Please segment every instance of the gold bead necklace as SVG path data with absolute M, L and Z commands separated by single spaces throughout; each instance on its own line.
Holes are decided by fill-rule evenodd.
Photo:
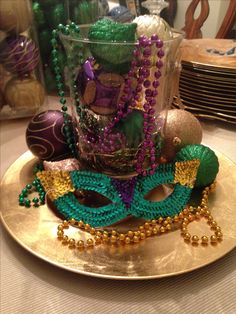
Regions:
M 65 245 L 67 245 L 71 248 L 77 248 L 81 250 L 93 247 L 96 245 L 104 244 L 119 245 L 127 245 L 137 243 L 149 237 L 158 236 L 180 227 L 181 233 L 185 241 L 197 246 L 200 241 L 202 245 L 208 245 L 208 243 L 215 244 L 223 239 L 223 235 L 221 229 L 213 218 L 207 205 L 210 192 L 212 192 L 215 188 L 215 182 L 202 191 L 202 197 L 200 205 L 198 207 L 188 206 L 181 212 L 177 215 L 173 217 L 167 217 L 165 218 L 161 217 L 157 219 L 146 221 L 135 230 L 130 230 L 126 233 L 122 233 L 115 229 L 109 230 L 96 229 L 82 221 L 76 221 L 75 219 L 65 220 L 57 226 L 57 238 Z M 188 225 L 193 221 L 200 220 L 203 216 L 206 220 L 210 227 L 215 232 L 209 237 L 205 235 L 200 237 L 197 235 L 191 235 L 188 230 Z M 89 233 L 93 236 L 85 241 L 81 240 L 76 241 L 74 238 L 70 238 L 64 234 L 64 230 L 69 228 L 71 225 Z

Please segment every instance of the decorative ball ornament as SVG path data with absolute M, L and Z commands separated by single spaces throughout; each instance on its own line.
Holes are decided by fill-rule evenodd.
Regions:
M 126 7 L 122 6 L 117 6 L 113 8 L 108 12 L 108 16 L 110 16 L 114 21 L 119 22 L 125 23 L 126 22 L 131 22 L 131 21 L 133 18 L 133 16 L 130 11 Z
M 1 14 L 0 23 L 0 30 L 4 31 L 9 33 L 10 32 L 18 34 L 23 32 L 27 30 L 30 26 L 32 22 L 32 16 L 30 8 L 30 4 L 26 1 L 20 1 L 0 0 L 0 10 Z
M 132 60 L 133 55 L 132 54 L 134 47 L 131 45 L 112 45 L 106 44 L 102 45 L 95 43 L 90 43 L 90 49 L 92 54 L 96 61 L 102 65 L 106 71 L 116 72 L 118 70 L 119 74 L 124 67 L 126 73 L 128 68 L 127 64 Z M 90 27 L 88 35 L 89 40 L 94 41 L 99 41 L 101 40 L 109 42 L 121 42 L 125 41 L 134 43 L 135 41 L 136 27 L 138 26 L 134 23 L 129 23 L 125 24 L 116 22 L 105 18 L 98 21 Z
M 26 131 L 26 142 L 29 149 L 34 155 L 43 160 L 51 161 L 58 160 L 62 160 L 70 155 L 70 150 L 67 143 L 65 134 L 65 130 L 64 119 L 63 113 L 57 110 L 47 110 L 49 111 L 42 112 L 34 116 L 30 122 Z
M 37 66 L 39 62 L 39 50 L 34 41 L 33 40 L 22 35 L 18 36 L 9 36 L 5 38 L 5 40 L 1 44 L 0 51 L 0 61 L 4 66 L 6 70 L 21 77 L 32 72 Z
M 19 110 L 25 110 L 28 112 L 32 111 L 33 112 L 42 105 L 44 101 L 45 95 L 44 89 L 40 82 L 33 78 L 29 77 L 29 78 L 22 79 L 12 78 L 7 84 L 5 88 L 5 98 L 8 105 L 14 109 Z
M 214 152 L 210 148 L 203 145 L 197 144 L 199 145 L 188 145 L 180 150 L 177 154 L 175 160 L 178 161 L 182 161 L 195 159 L 199 159 L 200 161 L 200 165 L 198 169 L 197 176 L 195 184 L 195 187 L 201 187 L 206 186 L 210 184 L 214 181 L 219 170 L 219 164 L 218 159 Z
M 164 142 L 163 146 L 162 153 L 167 160 L 173 160 L 177 152 L 183 147 L 189 144 L 200 144 L 202 139 L 202 128 L 200 123 L 194 115 L 184 110 L 176 109 L 171 109 L 173 110 L 168 110 L 166 124 L 164 134 Z
M 167 22 L 159 16 L 157 15 L 142 15 L 137 17 L 132 21 L 137 24 L 137 36 L 139 37 L 143 35 L 150 37 L 154 34 L 158 34 L 158 37 L 162 40 L 168 40 L 172 38 L 173 36 L 171 29 Z

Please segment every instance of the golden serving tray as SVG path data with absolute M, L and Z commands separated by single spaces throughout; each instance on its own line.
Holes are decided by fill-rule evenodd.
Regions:
M 222 257 L 236 247 L 236 229 L 234 223 L 236 215 L 236 193 L 229 193 L 236 184 L 236 165 L 224 156 L 219 153 L 220 170 L 216 192 L 210 198 L 210 208 L 214 217 L 222 229 L 224 236 L 223 241 L 214 246 L 210 244 L 206 247 L 200 245 L 196 247 L 183 241 L 180 235 L 180 231 L 176 230 L 158 237 L 151 237 L 137 244 L 122 246 L 102 245 L 81 252 L 75 249 L 70 249 L 62 244 L 56 237 L 58 224 L 61 220 L 45 205 L 38 208 L 25 208 L 18 205 L 18 193 L 26 184 L 32 180 L 32 169 L 37 160 L 27 151 L 10 167 L 3 178 L 2 183 L 1 215 L 2 222 L 9 234 L 24 248 L 39 258 L 58 267 L 80 274 L 111 279 L 150 279 L 171 276 L 189 272 L 212 263 Z M 209 233 L 209 228 L 204 221 L 192 223 L 189 227 L 190 231 L 200 235 Z M 75 239 L 80 232 L 83 236 L 86 233 L 70 227 L 69 232 Z

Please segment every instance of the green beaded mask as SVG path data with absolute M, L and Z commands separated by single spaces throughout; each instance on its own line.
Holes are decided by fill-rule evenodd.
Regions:
M 186 205 L 189 200 L 196 177 L 199 164 L 198 160 L 185 161 L 160 165 L 154 174 L 146 177 L 138 177 L 134 189 L 132 203 L 127 207 L 121 196 L 113 183 L 113 179 L 103 174 L 95 173 L 87 171 L 73 171 L 69 172 L 63 171 L 42 171 L 37 173 L 37 176 L 46 191 L 48 196 L 54 203 L 59 213 L 67 219 L 73 218 L 77 220 L 82 220 L 94 227 L 98 227 L 110 225 L 130 215 L 141 218 L 148 219 L 155 219 L 161 217 L 173 216 L 179 213 Z M 108 198 L 111 202 L 110 204 L 96 208 L 89 207 L 84 205 L 79 202 L 74 193 L 77 190 L 83 190 L 94 191 Z M 144 198 L 146 194 L 156 187 L 162 184 L 174 184 L 174 189 L 171 195 L 163 200 L 156 202 L 149 201 Z

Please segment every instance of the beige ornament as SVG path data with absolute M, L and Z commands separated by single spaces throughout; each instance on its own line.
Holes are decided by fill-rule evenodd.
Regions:
M 167 22 L 159 16 L 157 15 L 143 15 L 136 17 L 132 22 L 137 24 L 137 36 L 140 37 L 141 35 L 145 35 L 150 38 L 153 34 L 157 34 L 160 39 L 163 40 L 168 40 L 172 38 L 173 37 L 171 29 Z
M 200 123 L 194 115 L 184 110 L 178 109 L 168 110 L 166 123 L 164 131 L 164 143 L 162 151 L 163 156 L 169 161 L 173 160 L 177 152 L 183 147 L 189 144 L 200 144 L 202 140 L 202 128 Z
M 8 0 L 0 0 L 0 10 L 1 14 L 0 21 L 0 30 L 7 32 L 12 32 L 18 34 L 23 32 L 27 30 L 30 26 L 32 22 L 32 15 L 30 5 L 30 1 L 26 0 L 14 0 L 16 1 Z
M 43 104 L 45 95 L 44 89 L 40 82 L 33 78 L 20 79 L 14 78 L 7 82 L 5 90 L 5 96 L 6 102 L 12 109 L 21 110 L 33 111 Z

